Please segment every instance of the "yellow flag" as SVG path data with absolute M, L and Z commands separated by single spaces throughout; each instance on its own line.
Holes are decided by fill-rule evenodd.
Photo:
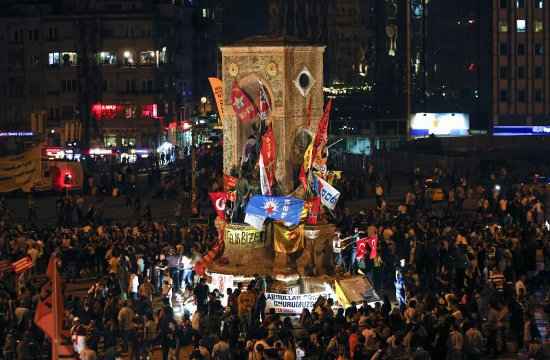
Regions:
M 224 116 L 224 106 L 223 87 L 223 83 L 220 79 L 212 77 L 209 77 L 208 79 L 210 83 L 216 102 L 217 107 L 220 120 L 223 124 Z
M 304 225 L 299 225 L 292 228 L 288 228 L 278 223 L 274 223 L 274 250 L 279 253 L 291 254 L 304 248 Z
M 314 142 L 310 143 L 306 150 L 304 154 L 304 169 L 306 173 L 311 167 L 312 161 L 313 146 L 313 143 Z

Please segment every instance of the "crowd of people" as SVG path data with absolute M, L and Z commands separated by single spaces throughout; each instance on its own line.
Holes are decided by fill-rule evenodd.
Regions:
M 383 300 L 375 304 L 355 303 L 345 309 L 336 307 L 333 299 L 320 298 L 312 309 L 304 309 L 298 320 L 267 308 L 265 292 L 269 290 L 269 279 L 260 276 L 224 293 L 208 287 L 208 279 L 194 271 L 194 265 L 219 240 L 214 226 L 183 221 L 173 224 L 139 216 L 131 223 L 104 222 L 85 217 L 69 224 L 64 217 L 56 226 L 42 227 L 13 223 L 5 204 L 0 204 L 0 259 L 13 261 L 29 255 L 35 266 L 20 276 L 7 271 L 1 274 L 0 318 L 0 343 L 4 359 L 36 359 L 48 353 L 49 342 L 33 322 L 33 313 L 39 298 L 45 268 L 52 253 L 59 255 L 66 289 L 83 278 L 94 279 L 85 296 L 65 295 L 65 326 L 69 332 L 69 340 L 81 359 L 148 359 L 157 351 L 165 359 L 302 359 L 480 359 L 508 354 L 529 359 L 544 359 L 544 330 L 537 326 L 536 318 L 549 309 L 550 227 L 545 209 L 548 196 L 545 187 L 535 183 L 515 183 L 504 170 L 476 180 L 448 175 L 438 168 L 423 175 L 418 168 L 412 173 L 409 189 L 402 202 L 393 206 L 386 197 L 388 180 L 370 166 L 365 181 L 370 196 L 376 198 L 376 207 L 355 213 L 341 205 L 330 220 L 337 224 L 339 237 L 351 239 L 335 256 L 338 261 L 337 272 L 368 276 Z M 364 232 L 378 237 L 376 257 L 358 256 L 356 241 Z M 223 186 L 216 174 L 203 169 L 202 194 Z M 434 201 L 434 188 L 442 188 L 446 201 Z M 431 180 L 429 190 L 425 181 L 427 177 Z

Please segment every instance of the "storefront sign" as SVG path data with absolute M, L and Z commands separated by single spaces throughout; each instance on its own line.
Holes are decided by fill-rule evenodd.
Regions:
M 231 248 L 260 248 L 265 246 L 264 240 L 262 236 L 262 232 L 250 226 L 237 224 L 227 224 L 225 228 L 225 233 L 224 238 L 226 247 Z
M 304 308 L 312 310 L 314 305 L 320 296 L 327 298 L 332 298 L 333 294 L 329 292 L 323 292 L 319 293 L 314 293 L 295 295 L 289 294 L 269 293 L 265 293 L 267 302 L 266 311 L 267 313 L 272 307 L 276 313 L 289 314 L 301 314 Z

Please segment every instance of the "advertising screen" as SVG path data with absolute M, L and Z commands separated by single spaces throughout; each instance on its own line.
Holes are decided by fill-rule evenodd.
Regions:
M 461 113 L 417 113 L 412 115 L 410 121 L 410 136 L 414 138 L 422 137 L 426 137 L 431 135 L 452 137 L 459 136 L 468 136 L 470 127 L 469 114 Z

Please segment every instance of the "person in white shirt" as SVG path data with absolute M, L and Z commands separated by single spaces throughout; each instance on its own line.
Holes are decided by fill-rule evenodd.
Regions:
M 130 297 L 135 300 L 139 299 L 138 298 L 138 293 L 140 284 L 139 282 L 139 278 L 135 273 L 131 273 L 129 276 L 129 285 L 128 292 L 130 293 Z

